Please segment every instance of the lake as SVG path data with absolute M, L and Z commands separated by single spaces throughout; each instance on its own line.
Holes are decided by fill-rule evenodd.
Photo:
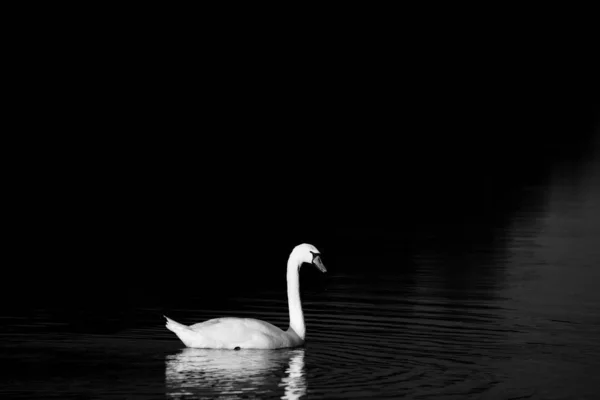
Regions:
M 225 278 L 192 285 L 185 277 L 166 279 L 163 293 L 159 280 L 129 288 L 118 284 L 103 292 L 103 301 L 90 300 L 97 289 L 81 288 L 71 293 L 64 282 L 54 293 L 35 286 L 14 298 L 28 305 L 4 304 L 0 345 L 5 370 L 0 379 L 0 397 L 4 399 L 160 398 L 361 399 L 596 399 L 600 393 L 600 237 L 600 156 L 596 155 L 554 164 L 544 177 L 512 188 L 511 196 L 519 200 L 500 213 L 483 212 L 484 217 L 430 217 L 422 225 L 417 215 L 410 229 L 331 227 L 321 237 L 323 260 L 329 271 L 325 276 L 305 264 L 301 272 L 301 288 L 307 331 L 306 345 L 295 349 L 230 351 L 186 348 L 164 325 L 163 313 L 187 325 L 220 316 L 252 317 L 265 320 L 285 329 L 288 321 L 285 287 L 285 258 L 290 246 L 265 257 L 282 269 L 271 278 L 242 289 L 230 288 Z M 249 259 L 247 268 L 257 268 L 260 258 Z M 184 291 L 172 287 L 179 279 Z M 208 287 L 221 294 L 207 295 Z M 86 280 L 95 281 L 93 271 Z M 328 242 L 328 233 L 337 239 Z

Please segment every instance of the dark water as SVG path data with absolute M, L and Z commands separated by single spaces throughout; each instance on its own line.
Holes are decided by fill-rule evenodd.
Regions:
M 308 340 L 303 348 L 266 351 L 236 351 L 186 349 L 163 325 L 162 312 L 185 324 L 225 315 L 264 319 L 283 328 L 287 327 L 287 304 L 285 296 L 285 258 L 281 259 L 281 279 L 238 291 L 227 288 L 227 280 L 185 286 L 185 291 L 169 301 L 156 285 L 145 291 L 133 288 L 124 296 L 121 289 L 105 291 L 103 305 L 87 301 L 81 290 L 74 296 L 65 295 L 59 305 L 46 305 L 42 294 L 35 299 L 38 304 L 15 311 L 5 302 L 0 345 L 5 372 L 0 377 L 0 398 L 267 398 L 562 399 L 597 399 L 600 391 L 600 161 L 597 156 L 553 166 L 544 179 L 522 185 L 516 193 L 519 201 L 505 216 L 492 220 L 440 221 L 399 236 L 384 229 L 338 231 L 339 243 L 354 243 L 350 246 L 329 246 L 322 256 L 330 271 L 325 277 L 311 271 L 302 271 L 302 290 Z M 379 252 L 362 247 L 356 237 L 371 238 L 361 243 L 381 243 Z M 223 287 L 221 295 L 206 296 L 207 287 Z M 17 300 L 37 294 L 24 292 Z M 399 246 L 382 245 L 399 242 Z

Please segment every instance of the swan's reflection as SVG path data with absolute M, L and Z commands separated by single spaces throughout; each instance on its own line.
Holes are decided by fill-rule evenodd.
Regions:
M 285 393 L 282 399 L 298 399 L 306 393 L 306 381 L 304 367 L 304 349 L 296 350 L 291 355 L 286 372 L 287 376 L 284 376 L 279 384 L 285 388 Z
M 173 398 L 185 398 L 190 395 L 196 398 L 247 398 L 272 396 L 273 392 L 284 388 L 283 399 L 298 399 L 306 393 L 306 381 L 304 367 L 304 349 L 254 350 L 238 350 L 240 351 L 184 348 L 180 353 L 167 356 L 166 361 L 166 385 L 167 395 Z

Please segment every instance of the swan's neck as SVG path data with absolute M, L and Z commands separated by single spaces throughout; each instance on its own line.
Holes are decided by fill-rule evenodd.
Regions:
M 301 263 L 292 254 L 288 260 L 287 269 L 287 289 L 290 320 L 290 327 L 303 341 L 305 337 L 305 326 L 299 288 L 299 270 Z

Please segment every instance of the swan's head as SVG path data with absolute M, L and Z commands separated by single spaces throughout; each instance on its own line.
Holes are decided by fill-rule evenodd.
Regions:
M 321 272 L 327 272 L 327 271 L 320 258 L 320 253 L 315 246 L 308 244 L 304 243 L 296 246 L 292 252 L 292 254 L 299 262 L 299 266 L 303 263 L 307 263 L 315 265 Z

